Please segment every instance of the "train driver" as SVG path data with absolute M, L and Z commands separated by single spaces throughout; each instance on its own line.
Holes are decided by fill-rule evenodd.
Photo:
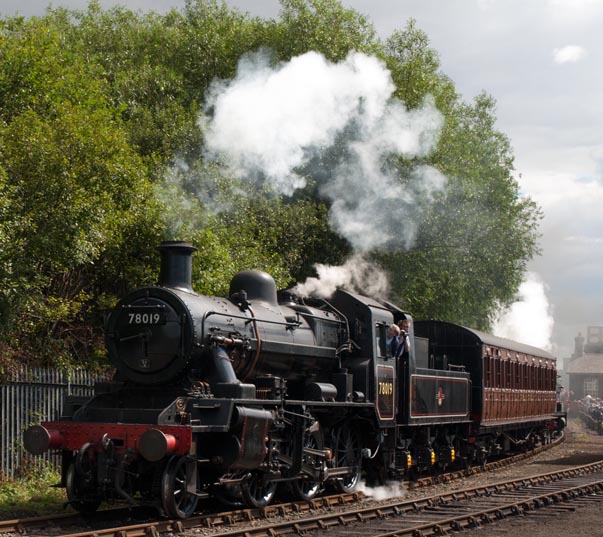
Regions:
M 399 326 L 395 324 L 390 324 L 387 329 L 386 342 L 386 355 L 389 356 L 395 357 L 398 349 L 399 341 L 400 330 Z
M 400 331 L 400 334 L 398 338 L 398 347 L 396 351 L 394 356 L 397 358 L 401 358 L 404 360 L 408 359 L 408 357 L 410 350 L 410 339 L 409 335 L 410 331 L 410 319 L 403 319 L 398 323 Z

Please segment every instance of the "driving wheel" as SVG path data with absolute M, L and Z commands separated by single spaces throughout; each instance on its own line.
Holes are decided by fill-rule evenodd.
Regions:
M 241 484 L 241 491 L 244 502 L 251 508 L 258 508 L 260 509 L 268 505 L 273 499 L 275 495 L 277 487 L 277 482 L 265 481 L 261 473 L 255 473 L 247 480 Z
M 321 482 L 312 479 L 308 477 L 302 477 L 291 482 L 291 492 L 294 499 L 298 500 L 307 501 L 312 499 L 320 492 Z M 309 448 L 318 450 L 323 449 L 323 441 L 320 429 L 313 431 L 307 430 L 304 436 L 304 448 Z M 303 458 L 304 464 L 314 467 L 317 463 L 316 456 L 308 453 L 304 453 Z
M 336 467 L 351 467 L 350 473 L 336 480 L 336 486 L 342 493 L 351 493 L 356 489 L 360 481 L 361 473 L 361 464 L 362 452 L 359 438 L 356 432 L 349 423 L 339 427 L 334 431 L 333 450 L 333 454 Z

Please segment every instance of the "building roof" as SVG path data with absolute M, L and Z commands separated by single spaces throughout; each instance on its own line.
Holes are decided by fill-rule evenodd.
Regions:
M 603 354 L 597 353 L 599 354 L 585 354 L 578 358 L 571 360 L 567 366 L 566 372 L 571 375 L 572 374 L 603 374 Z

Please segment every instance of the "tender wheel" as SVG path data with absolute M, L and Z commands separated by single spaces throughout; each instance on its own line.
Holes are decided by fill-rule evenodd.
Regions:
M 358 435 L 349 425 L 345 425 L 336 429 L 334 433 L 334 440 L 333 444 L 334 452 L 334 459 L 336 467 L 352 467 L 352 472 L 336 480 L 336 486 L 342 493 L 351 493 L 358 487 L 361 475 L 361 464 L 362 454 L 360 442 Z
M 261 509 L 270 504 L 274 497 L 276 492 L 277 486 L 277 482 L 265 482 L 261 473 L 254 473 L 251 478 L 245 481 L 241 486 L 241 491 L 243 500 L 249 507 Z
M 170 517 L 183 519 L 188 517 L 195 512 L 198 502 L 198 497 L 187 492 L 186 487 L 186 456 L 174 456 L 169 461 L 164 471 L 161 486 L 161 498 L 164 511 L 166 515 Z
M 294 499 L 298 500 L 307 501 L 313 499 L 320 491 L 321 485 L 321 481 L 314 481 L 309 478 L 301 478 L 291 482 L 291 493 Z M 304 448 L 323 449 L 323 441 L 321 432 L 319 429 L 313 432 L 307 431 L 304 438 Z M 303 459 L 306 465 L 314 466 L 316 461 L 314 456 L 306 454 Z
M 66 490 L 69 503 L 74 509 L 83 514 L 91 514 L 96 512 L 101 503 L 101 499 L 91 497 L 88 493 L 91 483 L 88 481 L 89 477 L 85 475 L 79 475 L 76 469 L 75 463 L 72 462 L 69 466 L 66 473 Z

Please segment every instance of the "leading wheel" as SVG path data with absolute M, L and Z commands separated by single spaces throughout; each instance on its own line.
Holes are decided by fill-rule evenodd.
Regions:
M 334 452 L 333 454 L 336 467 L 350 467 L 350 473 L 336 480 L 336 486 L 342 493 L 351 493 L 357 488 L 360 481 L 361 473 L 361 464 L 362 452 L 359 437 L 355 430 L 349 424 L 338 427 L 334 432 L 333 445 Z
M 169 461 L 163 473 L 161 489 L 161 498 L 164 511 L 166 515 L 170 517 L 183 519 L 188 517 L 195 512 L 198 502 L 198 496 L 187 492 L 186 456 L 173 456 Z
M 83 514 L 91 514 L 96 512 L 102 501 L 94 496 L 92 489 L 90 478 L 90 474 L 82 474 L 77 472 L 75 463 L 72 462 L 68 467 L 66 474 L 66 490 L 69 503 L 74 509 Z
M 261 509 L 267 506 L 273 499 L 275 495 L 278 483 L 270 481 L 265 481 L 261 473 L 255 473 L 241 485 L 241 491 L 243 500 L 249 507 Z

